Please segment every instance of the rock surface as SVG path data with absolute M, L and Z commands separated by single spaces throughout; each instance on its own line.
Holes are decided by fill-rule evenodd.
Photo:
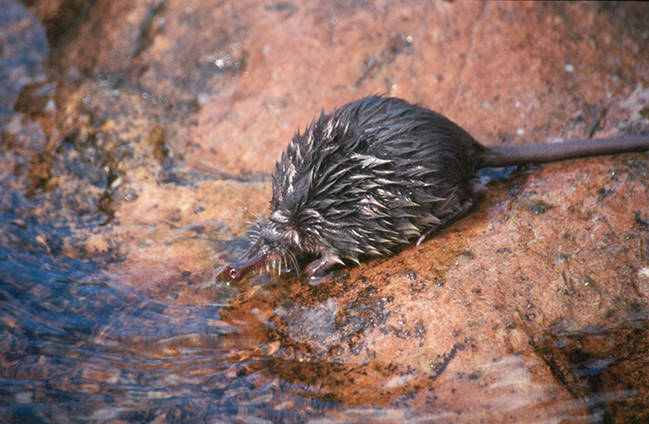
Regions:
M 316 287 L 292 276 L 255 276 L 234 287 L 214 278 L 217 269 L 246 247 L 241 237 L 248 223 L 267 211 L 272 167 L 293 133 L 319 113 L 373 92 L 397 96 L 444 113 L 486 144 L 520 144 L 649 132 L 649 7 L 641 4 L 352 1 L 297 2 L 246 1 L 31 1 L 28 8 L 10 0 L 6 2 L 0 38 L 2 146 L 0 243 L 8 249 L 5 260 L 37 253 L 56 262 L 91 261 L 118 295 L 129 292 L 166 306 L 169 327 L 183 322 L 184 308 L 219 306 L 214 329 L 237 328 L 218 337 L 219 361 L 196 368 L 175 369 L 174 361 L 191 361 L 182 347 L 209 349 L 211 338 L 166 339 L 152 329 L 126 337 L 109 321 L 93 329 L 93 338 L 117 332 L 121 351 L 168 361 L 169 377 L 209 391 L 226 390 L 214 381 L 228 381 L 228 389 L 263 390 L 260 399 L 233 398 L 236 408 L 216 411 L 212 416 L 298 421 L 311 417 L 327 421 L 423 419 L 453 422 L 530 422 L 608 418 L 618 421 L 649 420 L 649 337 L 649 153 L 585 159 L 526 168 L 495 184 L 477 211 L 425 243 L 392 256 L 344 269 Z M 179 418 L 169 405 L 157 405 L 159 416 L 146 411 L 150 405 L 95 400 L 94 418 L 128 419 L 105 405 L 140 411 L 138 417 L 171 421 L 197 417 L 202 405 L 198 394 Z M 113 373 L 84 370 L 84 384 L 67 389 L 85 393 L 114 389 Z M 9 379 L 15 345 L 10 335 L 4 343 L 0 374 Z M 30 378 L 45 380 L 46 360 L 21 367 Z M 3 315 L 11 334 L 23 324 Z M 12 281 L 10 264 L 1 270 Z

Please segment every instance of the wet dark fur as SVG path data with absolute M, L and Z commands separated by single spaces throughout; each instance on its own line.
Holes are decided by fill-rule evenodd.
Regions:
M 249 236 L 254 243 L 250 255 L 264 248 L 270 257 L 278 261 L 289 252 L 295 257 L 311 254 L 326 256 L 331 263 L 356 262 L 363 256 L 389 255 L 397 246 L 410 243 L 453 218 L 474 198 L 475 157 L 485 150 L 469 134 L 440 114 L 395 98 L 368 97 L 345 105 L 329 114 L 323 114 L 308 127 L 303 134 L 296 134 L 276 165 L 273 177 L 273 194 L 268 222 L 257 223 Z
M 319 257 L 306 267 L 308 276 L 320 275 L 334 265 L 357 261 L 364 256 L 388 255 L 401 245 L 422 241 L 427 235 L 469 211 L 481 196 L 481 187 L 474 182 L 476 170 L 481 167 L 529 161 L 530 155 L 518 157 L 520 148 L 486 148 L 473 139 L 468 133 L 442 115 L 399 99 L 374 96 L 352 102 L 314 120 L 302 134 L 296 134 L 276 165 L 269 219 L 252 225 L 248 235 L 252 244 L 243 261 L 229 266 L 224 272 L 230 278 L 239 279 L 249 271 L 265 264 L 280 271 L 297 267 L 297 259 L 308 254 Z M 591 142 L 584 142 L 586 147 L 568 154 L 560 151 L 542 160 L 554 160 L 588 154 Z M 539 147 L 544 153 L 552 147 Z M 646 138 L 640 148 L 647 147 Z M 534 151 L 532 157 L 541 153 Z
M 305 133 L 296 135 L 277 164 L 273 178 L 273 195 L 270 220 L 282 231 L 296 231 L 300 241 L 291 246 L 294 250 L 315 253 L 330 252 L 344 259 L 356 261 L 361 254 L 375 255 L 391 253 L 393 247 L 419 238 L 423 232 L 442 222 L 472 196 L 471 180 L 475 171 L 470 154 L 483 149 L 466 132 L 439 114 L 397 99 L 370 97 L 346 105 L 328 115 L 323 114 L 306 129 Z

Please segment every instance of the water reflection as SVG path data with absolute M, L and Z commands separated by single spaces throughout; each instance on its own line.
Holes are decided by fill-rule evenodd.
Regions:
M 220 320 L 221 305 L 194 306 L 165 304 L 129 291 L 112 289 L 111 276 L 90 263 L 71 259 L 60 262 L 46 255 L 13 252 L 3 246 L 0 250 L 0 320 L 2 339 L 0 351 L 1 386 L 0 399 L 2 414 L 11 421 L 75 421 L 81 419 L 99 420 L 116 418 L 139 421 L 157 418 L 174 421 L 187 419 L 241 417 L 260 415 L 280 417 L 294 412 L 282 412 L 288 405 L 305 407 L 319 403 L 299 396 L 284 396 L 275 413 L 267 404 L 277 402 L 276 391 L 306 391 L 308 384 L 298 390 L 275 377 L 270 379 L 264 371 L 279 348 L 278 342 L 264 346 L 244 334 L 242 327 Z M 255 321 L 255 316 L 239 318 Z

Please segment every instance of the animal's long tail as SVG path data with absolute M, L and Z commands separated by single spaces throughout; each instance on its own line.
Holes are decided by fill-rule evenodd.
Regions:
M 599 139 L 581 140 L 558 143 L 514 146 L 486 146 L 486 151 L 481 155 L 482 159 L 479 163 L 479 167 L 499 167 L 532 163 L 539 163 L 557 161 L 588 156 L 603 155 L 632 152 L 649 151 L 649 134 L 634 136 L 623 136 Z

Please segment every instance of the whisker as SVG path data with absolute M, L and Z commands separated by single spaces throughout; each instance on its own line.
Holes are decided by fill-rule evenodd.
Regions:
M 287 250 L 287 255 L 286 255 L 291 262 L 292 265 L 296 273 L 296 275 L 299 279 L 299 272 L 300 274 L 299 265 L 297 259 L 293 253 L 294 252 L 288 251 Z

